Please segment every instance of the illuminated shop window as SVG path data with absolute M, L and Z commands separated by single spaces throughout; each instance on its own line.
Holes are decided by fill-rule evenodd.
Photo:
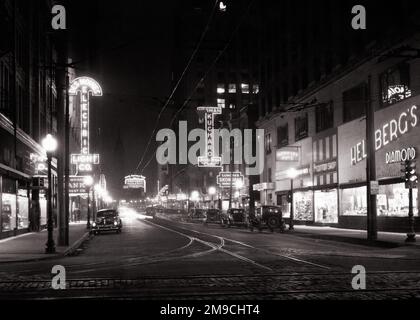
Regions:
M 323 191 L 315 191 L 315 197 L 314 195 L 315 203 L 315 221 L 322 223 L 338 223 L 338 207 L 337 190 L 333 190 Z
M 229 84 L 229 91 L 227 92 L 232 93 L 236 93 L 236 84 Z
M 217 93 L 220 94 L 224 94 L 225 92 L 225 88 L 224 84 L 218 84 L 217 87 Z
M 305 192 L 298 192 L 294 193 L 293 197 L 294 207 L 294 220 L 301 221 L 313 221 L 313 195 L 312 191 L 309 191 Z
M 389 217 L 408 217 L 409 201 L 409 190 L 405 188 L 405 183 L 400 183 L 402 184 L 381 185 L 379 189 L 379 193 L 377 197 L 377 206 L 378 216 Z M 413 189 L 413 211 L 415 216 L 419 215 L 418 214 L 418 193 L 417 189 Z
M 249 84 L 243 84 L 245 83 L 241 84 L 241 90 L 243 94 L 249 94 Z
M 367 212 L 367 206 L 366 187 L 365 186 L 361 187 L 341 190 L 341 215 L 346 216 L 366 216 Z
M 223 109 L 225 108 L 226 104 L 225 99 L 217 99 L 217 106 Z

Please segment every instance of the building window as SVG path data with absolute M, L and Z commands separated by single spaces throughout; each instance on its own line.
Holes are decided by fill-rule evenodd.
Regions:
M 241 86 L 241 90 L 243 94 L 249 94 L 250 92 L 249 88 L 249 84 L 246 84 L 242 83 Z
M 259 92 L 259 85 L 255 84 L 252 86 L 252 93 L 254 94 L 258 94 Z
M 400 64 L 395 67 L 389 69 L 380 75 L 381 97 L 381 106 L 383 107 L 394 104 L 412 96 L 412 93 L 410 89 L 410 69 L 408 63 L 405 62 Z
M 217 99 L 217 106 L 220 108 L 224 109 L 226 105 L 225 99 Z
M 217 93 L 220 94 L 224 94 L 225 92 L 225 85 L 223 84 L 218 84 L 217 87 Z
M 236 84 L 229 84 L 229 88 L 228 92 L 231 93 L 236 93 Z
M 272 150 L 271 151 L 271 147 L 272 141 L 271 134 L 267 134 L 266 136 L 265 134 L 265 148 L 266 154 L 270 154 Z
M 409 190 L 405 188 L 404 182 L 399 184 L 385 185 L 381 185 L 379 188 L 379 193 L 377 197 L 377 206 L 378 216 L 389 217 L 407 217 L 409 209 Z M 418 194 L 417 189 L 413 189 L 413 212 L 415 216 L 418 216 Z
M 298 141 L 308 137 L 308 114 L 306 113 L 296 118 L 295 119 L 295 140 Z
M 331 102 L 327 104 L 323 104 L 316 107 L 316 132 L 318 133 L 325 130 L 332 128 L 333 128 L 334 122 L 334 112 L 333 103 Z
M 288 125 L 286 122 L 286 124 L 277 128 L 277 147 L 279 148 L 287 146 L 289 143 L 288 129 Z
M 367 100 L 367 83 L 363 83 L 343 93 L 343 118 L 344 122 L 348 122 L 361 117 L 365 115 L 365 111 Z
M 346 216 L 366 216 L 367 212 L 367 206 L 366 187 L 362 185 L 362 187 L 346 189 L 341 190 L 341 215 Z

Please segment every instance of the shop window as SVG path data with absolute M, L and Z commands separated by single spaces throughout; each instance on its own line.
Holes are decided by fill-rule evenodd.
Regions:
M 287 146 L 289 144 L 288 129 L 288 125 L 286 122 L 286 124 L 277 128 L 277 147 L 279 148 Z
M 243 94 L 248 94 L 250 93 L 249 88 L 249 84 L 242 83 L 241 86 L 241 90 Z
M 343 93 L 343 118 L 344 122 L 348 122 L 361 117 L 365 115 L 365 111 L 367 100 L 367 83 L 363 83 Z
M 29 200 L 27 194 L 27 190 L 25 189 L 19 189 L 18 192 L 18 198 L 17 196 L 18 204 L 18 217 L 17 221 L 18 225 L 18 229 L 23 229 L 28 228 L 29 224 Z
M 229 84 L 229 87 L 228 92 L 231 93 L 236 93 L 236 84 Z
M 338 208 L 337 190 L 333 190 L 323 191 L 315 191 L 314 197 L 315 203 L 315 221 L 322 223 L 338 223 Z
M 381 106 L 384 107 L 396 103 L 412 96 L 412 93 L 410 89 L 410 69 L 408 63 L 405 62 L 387 70 L 380 75 L 381 99 Z
M 2 192 L 1 197 L 2 195 L 1 220 L 1 230 L 2 232 L 14 230 L 16 227 L 17 200 L 16 197 L 16 181 L 11 179 L 3 178 L 2 181 Z
M 308 114 L 306 113 L 296 118 L 295 119 L 295 140 L 298 141 L 308 137 Z
M 362 187 L 346 189 L 341 190 L 341 215 L 346 216 L 367 216 L 367 204 L 366 187 L 364 186 Z
M 299 221 L 313 221 L 313 195 L 312 191 L 308 191 L 306 192 L 295 192 L 293 196 L 294 210 L 294 220 Z
M 377 206 L 378 216 L 389 217 L 408 217 L 409 201 L 409 190 L 405 188 L 405 183 L 400 184 L 384 185 L 380 186 L 379 191 L 377 198 Z M 418 215 L 418 194 L 417 189 L 413 189 L 413 209 L 414 215 Z
M 316 107 L 316 132 L 318 133 L 328 129 L 333 128 L 334 122 L 334 112 L 333 103 L 331 102 L 327 104 L 322 104 Z

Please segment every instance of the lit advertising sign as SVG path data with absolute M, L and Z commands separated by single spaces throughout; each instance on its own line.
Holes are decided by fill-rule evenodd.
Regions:
M 146 191 L 146 179 L 144 176 L 138 175 L 128 175 L 130 176 L 126 176 L 124 180 L 124 188 L 127 189 L 138 189 L 142 188 L 143 189 Z
M 276 151 L 276 161 L 285 162 L 299 162 L 300 160 L 299 148 L 289 147 L 285 148 L 283 148 Z
M 206 142 L 205 151 L 206 155 L 204 156 L 198 157 L 198 167 L 221 167 L 222 163 L 222 157 L 214 157 L 214 119 L 215 115 L 219 115 L 222 114 L 222 109 L 219 107 L 198 107 L 197 110 L 205 112 L 205 122 Z
M 261 183 L 259 184 L 254 184 L 253 187 L 253 191 L 257 191 L 262 192 L 260 191 L 270 190 L 274 189 L 274 184 L 272 183 Z
M 387 152 L 385 156 L 385 160 L 386 164 L 400 163 L 405 161 L 414 160 L 416 157 L 416 149 L 412 147 L 408 147 L 410 148 L 405 148 L 398 150 Z
M 315 164 L 313 169 L 315 173 L 321 173 L 332 172 L 337 170 L 337 161 L 333 161 L 321 164 Z
M 310 174 L 310 166 L 308 165 L 309 166 L 305 166 L 295 169 L 296 171 L 296 177 L 309 176 Z M 285 180 L 290 180 L 289 174 L 289 170 L 291 169 L 286 170 L 277 172 L 276 171 L 275 178 L 276 176 L 276 181 Z
M 83 176 L 70 176 L 69 179 L 69 193 L 73 195 L 87 193 L 87 189 L 84 182 L 85 177 Z
M 217 184 L 222 188 L 230 188 L 231 186 L 234 188 L 236 187 L 238 183 L 244 184 L 244 176 L 239 172 L 220 172 L 218 176 L 217 177 Z
M 408 86 L 404 85 L 392 85 L 394 86 L 389 86 L 387 91 L 386 92 L 383 97 L 383 102 L 385 103 L 392 104 L 408 98 L 412 96 L 412 93 Z
M 81 154 L 72 155 L 71 158 L 72 164 L 77 165 L 78 171 L 85 172 L 89 172 L 93 170 L 93 164 L 99 164 L 99 155 L 96 154 L 92 155 L 89 152 L 89 103 L 90 93 L 94 96 L 102 96 L 102 90 L 99 84 L 94 79 L 86 77 L 81 77 L 73 80 L 69 89 L 69 95 L 76 96 L 80 93 L 80 114 L 81 136 Z

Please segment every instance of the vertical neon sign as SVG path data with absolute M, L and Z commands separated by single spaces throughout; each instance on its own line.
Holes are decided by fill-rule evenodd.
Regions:
M 222 109 L 219 107 L 198 107 L 197 110 L 205 112 L 205 125 L 206 139 L 205 156 L 198 157 L 198 167 L 221 167 L 221 161 L 222 163 L 221 157 L 214 157 L 214 119 L 215 115 L 219 115 L 222 114 Z

